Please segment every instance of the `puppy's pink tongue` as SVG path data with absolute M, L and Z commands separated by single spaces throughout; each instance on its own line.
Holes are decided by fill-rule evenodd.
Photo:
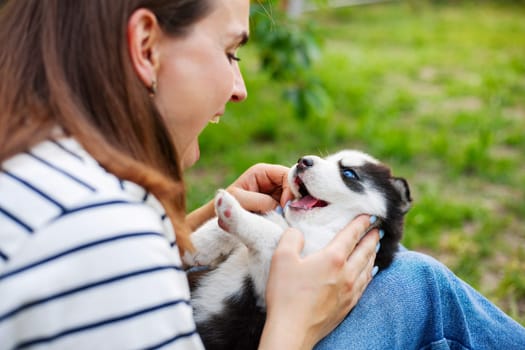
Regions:
M 297 209 L 302 209 L 304 210 L 311 209 L 317 205 L 320 201 L 317 199 L 309 195 L 307 195 L 298 200 L 291 203 L 290 202 L 290 207 Z

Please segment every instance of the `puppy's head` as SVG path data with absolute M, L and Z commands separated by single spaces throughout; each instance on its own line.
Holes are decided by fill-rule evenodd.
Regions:
M 291 225 L 305 229 L 305 220 L 310 225 L 327 225 L 332 227 L 337 221 L 341 227 L 360 214 L 376 215 L 384 220 L 401 219 L 410 208 L 411 200 L 409 188 L 407 182 L 401 178 L 393 177 L 389 168 L 371 156 L 355 150 L 347 150 L 322 158 L 315 156 L 304 156 L 291 168 L 288 178 L 290 187 L 296 198 L 285 210 L 286 219 Z

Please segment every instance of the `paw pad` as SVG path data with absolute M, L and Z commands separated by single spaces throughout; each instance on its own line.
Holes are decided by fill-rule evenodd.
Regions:
M 238 213 L 241 208 L 240 207 L 234 197 L 230 195 L 230 194 L 223 190 L 219 190 L 216 196 L 215 203 L 215 207 L 218 219 L 218 223 L 221 228 L 226 231 L 229 232 L 235 231 L 238 224 Z

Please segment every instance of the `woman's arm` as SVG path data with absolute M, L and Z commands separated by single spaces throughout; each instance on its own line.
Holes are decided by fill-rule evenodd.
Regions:
M 186 222 L 189 226 L 192 232 L 194 231 L 207 221 L 215 216 L 214 208 L 214 204 L 213 200 L 212 200 L 188 214 L 186 217 Z

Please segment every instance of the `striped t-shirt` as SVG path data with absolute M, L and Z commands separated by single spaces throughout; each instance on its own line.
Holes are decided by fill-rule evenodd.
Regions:
M 151 349 L 155 348 L 178 349 L 203 349 L 202 344 L 195 327 L 186 277 L 182 267 L 172 228 L 159 202 L 138 185 L 121 180 L 106 171 L 73 139 L 64 139 L 58 142 L 47 141 L 4 162 L 0 171 L 0 349 Z

